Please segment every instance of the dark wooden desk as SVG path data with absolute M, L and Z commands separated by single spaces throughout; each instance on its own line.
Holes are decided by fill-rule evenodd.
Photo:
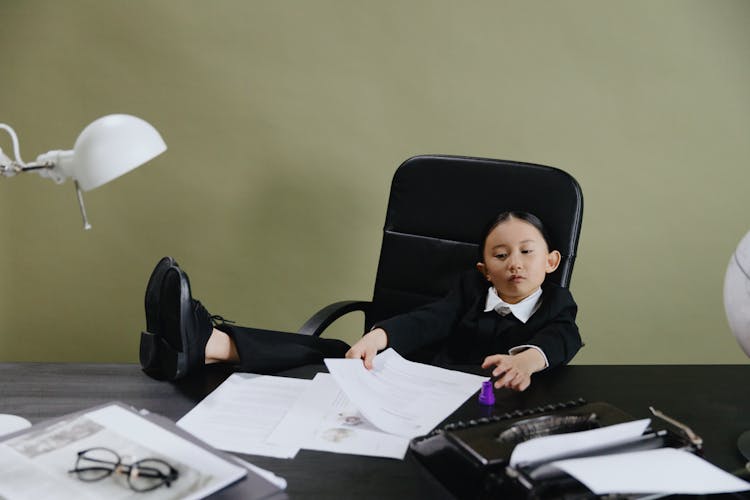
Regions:
M 494 412 L 499 413 L 582 397 L 590 401 L 606 401 L 637 417 L 647 417 L 650 404 L 685 423 L 704 438 L 705 458 L 729 472 L 741 468 L 744 462 L 736 447 L 736 439 L 741 432 L 750 428 L 750 399 L 747 388 L 750 378 L 750 365 L 675 366 L 570 366 L 536 376 L 527 392 L 497 391 Z M 143 374 L 137 365 L 93 364 L 1 363 L 0 413 L 13 413 L 36 422 L 115 400 L 167 416 L 176 421 L 224 380 L 230 372 L 217 367 L 175 384 L 155 381 Z M 243 457 L 288 479 L 288 497 L 312 499 L 450 498 L 444 489 L 424 471 L 410 454 L 404 461 L 325 453 L 302 450 L 294 460 L 287 460 L 250 456 Z M 450 419 L 477 417 L 487 411 L 471 397 Z M 311 378 L 323 366 L 310 366 L 284 373 L 289 376 Z M 222 497 L 232 497 L 230 489 Z

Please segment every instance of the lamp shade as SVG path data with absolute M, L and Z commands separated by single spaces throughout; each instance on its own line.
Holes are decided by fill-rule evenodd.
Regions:
M 159 155 L 168 148 L 156 129 L 147 122 L 137 117 L 124 114 L 113 114 L 97 119 L 86 127 L 78 137 L 75 143 L 72 156 L 64 167 L 67 174 L 77 180 L 82 190 L 87 191 L 98 187 L 124 174 Z
M 738 342 L 746 354 L 750 357 L 750 234 L 748 232 L 740 242 L 730 260 L 725 276 L 723 295 L 725 310 L 730 328 Z

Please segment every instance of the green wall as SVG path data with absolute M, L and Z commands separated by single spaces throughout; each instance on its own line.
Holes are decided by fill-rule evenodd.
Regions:
M 0 361 L 136 361 L 139 332 L 144 326 L 143 293 L 150 270 L 162 255 L 173 255 L 189 272 L 194 292 L 212 312 L 258 327 L 295 330 L 320 306 L 344 298 L 370 298 L 390 180 L 400 161 L 419 153 L 460 154 L 527 161 L 557 166 L 576 176 L 585 193 L 585 217 L 572 289 L 580 305 L 579 323 L 587 344 L 575 360 L 579 363 L 746 363 L 726 324 L 721 297 L 724 271 L 733 248 L 750 227 L 746 201 L 750 179 L 750 3 L 745 0 L 497 1 L 216 1 L 0 0 L 0 120 L 16 128 L 25 160 L 52 149 L 69 149 L 84 126 L 105 113 L 124 112 L 142 117 L 158 127 L 170 149 L 145 166 L 85 196 L 93 231 L 83 232 L 71 182 L 61 186 L 32 175 L 0 180 Z M 352 340 L 360 333 L 361 318 L 350 318 L 333 335 Z M 9 152 L 10 140 L 0 131 L 0 147 Z

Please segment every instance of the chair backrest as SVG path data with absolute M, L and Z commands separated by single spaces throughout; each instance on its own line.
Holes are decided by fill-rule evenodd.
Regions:
M 458 274 L 474 266 L 477 262 L 479 238 L 486 225 L 495 215 L 508 210 L 520 210 L 536 214 L 546 226 L 554 248 L 562 254 L 561 265 L 546 280 L 565 287 L 569 285 L 575 259 L 582 221 L 583 199 L 580 187 L 572 176 L 557 168 L 520 162 L 455 156 L 426 155 L 409 158 L 397 169 L 392 182 L 372 303 L 365 320 L 367 330 L 376 322 L 443 297 L 454 283 Z

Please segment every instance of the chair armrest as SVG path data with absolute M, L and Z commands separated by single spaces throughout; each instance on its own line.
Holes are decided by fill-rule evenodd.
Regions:
M 371 301 L 355 301 L 349 300 L 336 302 L 322 308 L 311 317 L 302 325 L 298 331 L 299 334 L 318 336 L 332 323 L 337 319 L 346 314 L 356 311 L 366 312 L 371 305 Z

